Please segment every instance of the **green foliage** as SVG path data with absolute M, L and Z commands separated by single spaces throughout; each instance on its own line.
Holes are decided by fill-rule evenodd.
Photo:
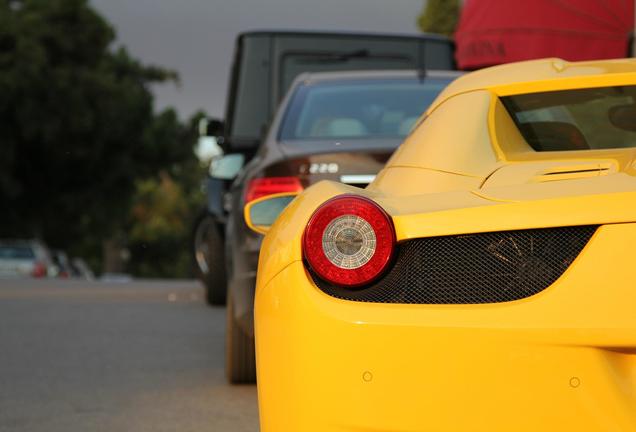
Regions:
M 181 166 L 194 160 L 192 149 L 196 138 L 190 128 L 181 124 L 173 110 L 167 110 L 157 115 L 153 114 L 153 98 L 149 88 L 151 84 L 177 80 L 177 73 L 155 66 L 146 66 L 130 56 L 124 48 L 113 49 L 115 30 L 84 0 L 0 0 L 0 167 L 0 237 L 41 237 L 52 246 L 90 254 L 94 263 L 103 240 L 126 229 L 130 221 L 130 210 L 139 186 L 158 180 L 160 171 L 173 178 Z
M 421 31 L 431 33 L 442 34 L 448 36 L 452 36 L 455 30 L 459 17 L 459 13 L 460 9 L 459 0 L 427 0 L 425 4 L 424 10 L 418 18 L 417 24 Z
M 138 180 L 128 224 L 128 247 L 131 252 L 130 271 L 139 277 L 185 277 L 190 276 L 191 267 L 190 242 L 191 231 L 195 216 L 201 209 L 201 204 L 205 199 L 200 180 L 205 177 L 206 169 L 192 154 L 190 145 L 186 154 L 175 154 L 170 158 L 182 160 L 181 163 L 168 166 L 156 176 Z M 174 111 L 166 111 L 160 115 L 149 133 L 171 139 L 175 144 L 194 141 L 196 137 L 194 132 L 202 113 L 195 114 L 187 126 L 179 124 Z M 174 145 L 164 149 L 158 149 L 157 156 L 183 151 L 184 146 Z
M 179 173 L 171 175 L 165 171 L 161 172 L 158 178 L 152 178 L 139 181 L 129 221 L 128 244 L 131 253 L 130 272 L 142 277 L 190 277 L 191 265 L 190 247 L 189 243 L 194 217 L 201 208 L 201 204 L 204 200 L 203 192 L 199 185 L 205 170 L 197 161 L 191 161 L 182 167 Z

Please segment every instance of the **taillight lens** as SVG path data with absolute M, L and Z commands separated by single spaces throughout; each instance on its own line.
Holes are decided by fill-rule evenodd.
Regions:
M 303 252 L 306 262 L 319 277 L 333 284 L 350 288 L 363 286 L 379 278 L 387 269 L 391 262 L 394 253 L 396 240 L 392 221 L 388 214 L 372 200 L 354 195 L 340 195 L 326 202 L 314 212 L 306 228 L 303 239 Z
M 256 199 L 269 195 L 278 193 L 295 192 L 300 192 L 304 189 L 298 177 L 264 177 L 250 180 L 245 195 L 245 202 L 246 204 Z
M 32 277 L 39 278 L 45 277 L 47 274 L 47 268 L 45 264 L 39 261 L 34 263 L 34 265 L 31 273 Z

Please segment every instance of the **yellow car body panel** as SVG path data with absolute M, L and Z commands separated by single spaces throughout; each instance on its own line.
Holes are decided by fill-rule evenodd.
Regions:
M 566 88 L 581 88 L 613 85 L 624 82 L 629 82 L 634 72 L 634 59 L 621 59 L 602 61 L 569 62 L 556 58 L 549 58 L 502 65 L 481 70 L 463 76 L 455 81 L 444 90 L 427 110 L 428 115 L 450 97 L 475 90 L 492 89 L 500 95 L 518 94 L 552 90 L 560 90 Z
M 538 296 L 510 303 L 486 305 L 412 305 L 358 304 L 332 298 L 308 284 L 303 264 L 295 261 L 258 290 L 256 301 L 259 399 L 262 431 L 354 431 L 497 430 L 534 431 L 538 430 L 625 431 L 636 429 L 636 330 L 633 284 L 625 283 L 632 261 L 631 246 L 636 240 L 636 224 L 605 225 L 563 278 Z M 605 269 L 601 272 L 585 272 L 586 266 Z
M 636 327 L 633 311 L 633 287 L 623 282 L 632 259 L 617 244 L 636 240 L 636 225 L 608 225 L 599 232 L 577 264 L 603 265 L 607 272 L 578 272 L 576 264 L 563 279 L 536 297 L 506 304 L 455 306 L 353 304 L 326 296 L 316 288 L 305 287 L 307 275 L 300 261 L 288 266 L 256 294 L 258 369 L 259 390 L 262 430 L 288 431 L 353 430 L 357 431 L 494 430 L 534 431 L 539 430 L 635 430 L 636 400 L 633 390 L 636 383 Z M 605 247 L 617 253 L 607 255 Z
M 304 431 L 534 431 L 539 430 L 636 431 L 636 281 L 632 267 L 636 261 L 636 181 L 634 148 L 559 152 L 535 152 L 522 138 L 498 98 L 503 95 L 569 88 L 616 85 L 636 85 L 636 63 L 632 60 L 571 63 L 553 59 L 499 67 L 467 75 L 449 86 L 374 181 L 365 191 L 333 182 L 319 182 L 295 198 L 270 229 L 261 248 L 255 302 L 255 328 L 261 432 Z M 582 251 L 557 280 L 538 294 L 515 301 L 481 304 L 396 304 L 355 302 L 332 297 L 319 289 L 304 265 L 301 246 L 304 228 L 315 210 L 328 199 L 348 192 L 373 199 L 392 217 L 398 243 L 417 238 L 511 230 L 582 225 L 600 226 Z

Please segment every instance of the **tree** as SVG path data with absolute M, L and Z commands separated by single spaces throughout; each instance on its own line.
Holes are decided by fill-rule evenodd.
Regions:
M 443 34 L 449 36 L 453 36 L 459 17 L 459 13 L 460 9 L 459 0 L 427 0 L 423 11 L 418 18 L 417 25 L 423 32 Z
M 38 236 L 56 247 L 89 250 L 96 256 L 103 241 L 119 234 L 126 227 L 136 186 L 141 179 L 156 178 L 161 170 L 167 170 L 192 157 L 193 139 L 184 133 L 174 112 L 168 111 L 158 115 L 153 114 L 153 98 L 149 88 L 150 84 L 178 80 L 176 72 L 159 67 L 143 65 L 123 48 L 114 49 L 115 31 L 85 0 L 0 0 L 0 147 L 0 237 Z
M 162 169 L 157 176 L 143 179 L 138 181 L 127 227 L 127 246 L 131 253 L 128 270 L 137 276 L 146 277 L 191 277 L 192 263 L 190 240 L 193 222 L 205 199 L 201 183 L 207 169 L 190 151 L 187 155 L 180 156 L 181 162 Z M 161 136 L 165 139 L 169 134 L 175 143 L 193 143 L 197 138 L 196 130 L 199 120 L 204 114 L 198 113 L 185 125 L 179 123 L 174 111 L 165 111 L 158 119 L 150 132 Z M 170 147 L 175 150 L 193 147 L 180 145 Z

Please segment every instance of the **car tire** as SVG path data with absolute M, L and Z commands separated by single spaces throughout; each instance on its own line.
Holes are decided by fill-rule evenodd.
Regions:
M 206 292 L 206 299 L 209 305 L 224 305 L 226 302 L 226 273 L 224 255 L 224 244 L 219 225 L 215 219 L 208 212 L 203 212 L 197 219 L 193 231 L 192 250 L 195 273 L 196 277 L 204 284 Z
M 255 347 L 254 338 L 245 333 L 236 322 L 234 316 L 232 294 L 228 295 L 226 327 L 226 377 L 231 384 L 248 384 L 256 382 L 256 374 Z

